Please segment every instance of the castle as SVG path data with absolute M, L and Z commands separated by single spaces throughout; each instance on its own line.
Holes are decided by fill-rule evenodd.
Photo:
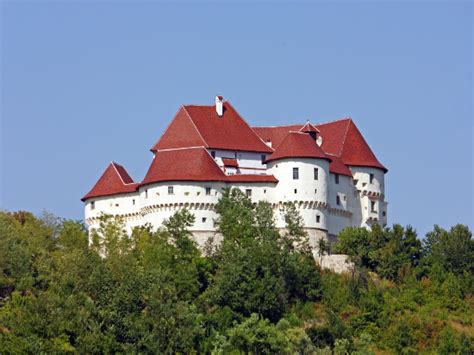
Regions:
M 263 127 L 250 127 L 230 103 L 217 95 L 214 105 L 182 105 L 166 130 L 151 150 L 154 156 L 145 178 L 140 182 L 135 182 L 121 165 L 112 162 L 91 190 L 81 199 L 85 204 L 85 220 L 89 228 L 97 228 L 101 213 L 123 216 L 128 231 L 147 222 L 156 228 L 179 209 L 186 208 L 192 212 L 196 218 L 191 230 L 195 239 L 201 247 L 210 237 L 216 237 L 216 214 L 214 207 L 226 186 L 240 189 L 254 202 L 267 201 L 274 207 L 277 228 L 284 228 L 285 224 L 281 212 L 284 202 L 294 202 L 304 220 L 311 244 L 315 245 L 319 238 L 333 239 L 346 226 L 370 227 L 374 222 L 385 226 L 387 222 L 387 205 L 384 194 L 384 174 L 388 171 L 377 159 L 351 118 L 345 118 L 315 125 L 311 123 Z

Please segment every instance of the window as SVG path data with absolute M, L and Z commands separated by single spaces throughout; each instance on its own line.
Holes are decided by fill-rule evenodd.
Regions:
M 117 203 L 116 202 L 115 207 L 119 207 L 119 204 Z
M 319 172 L 318 168 L 314 168 L 314 180 L 318 180 L 319 174 Z
M 214 160 L 216 155 L 215 151 L 214 151 L 209 152 L 211 153 L 212 158 L 214 158 Z
M 261 155 L 261 163 L 264 164 L 266 159 L 266 155 Z
M 148 191 L 146 188 L 145 193 L 145 199 L 149 198 L 148 197 Z
M 374 174 L 370 174 L 370 184 L 373 184 L 374 176 Z
M 265 195 L 267 190 L 265 188 L 263 191 Z
M 293 180 L 298 180 L 299 178 L 299 168 L 295 167 L 294 169 L 293 167 Z
M 173 186 L 168 186 L 168 195 L 170 195 L 174 194 L 174 190 Z
M 340 197 L 339 194 L 336 198 L 336 203 L 337 205 L 341 205 Z
M 207 187 L 205 188 L 206 194 L 207 195 L 211 195 L 211 187 Z
M 95 208 L 95 201 L 92 201 L 90 205 L 91 210 L 94 210 Z
M 246 189 L 246 195 L 247 197 L 251 197 L 252 193 L 252 190 L 250 189 Z
M 316 222 L 319 223 L 320 223 L 320 215 L 316 215 Z
M 339 184 L 339 174 L 335 174 L 335 184 Z
M 297 189 L 294 189 L 294 193 L 297 194 Z
M 133 205 L 135 205 L 135 199 L 133 199 L 132 202 Z
M 376 202 L 375 201 L 371 201 L 371 212 L 376 212 L 375 208 Z
M 386 211 L 383 211 L 382 214 L 384 218 L 386 215 Z
M 317 189 L 314 190 L 315 194 L 317 194 Z
M 346 201 L 347 198 L 345 194 L 343 197 L 344 202 L 345 201 Z
M 208 218 L 204 217 L 202 219 L 202 223 L 205 223 L 207 219 Z

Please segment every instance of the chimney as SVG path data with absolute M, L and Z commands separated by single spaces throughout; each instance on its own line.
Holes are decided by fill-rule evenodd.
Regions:
M 222 117 L 223 113 L 223 97 L 221 96 L 216 96 L 215 102 L 216 106 L 216 112 L 219 117 Z

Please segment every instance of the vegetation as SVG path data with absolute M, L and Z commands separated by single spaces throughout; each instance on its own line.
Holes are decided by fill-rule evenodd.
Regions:
M 193 215 L 186 210 L 179 211 L 156 232 L 148 226 L 135 229 L 130 237 L 126 234 L 119 219 L 103 215 L 100 228 L 89 237 L 81 223 L 45 216 L 38 218 L 27 212 L 0 212 L 0 353 L 109 353 L 113 352 L 150 353 L 296 353 L 300 354 L 451 353 L 469 354 L 474 352 L 473 304 L 474 241 L 468 228 L 459 224 L 447 231 L 437 226 L 422 240 L 418 239 L 414 228 L 396 225 L 389 229 L 375 227 L 370 231 L 360 228 L 348 228 L 340 233 L 338 244 L 331 246 L 332 252 L 348 254 L 355 267 L 353 273 L 340 275 L 317 267 L 296 208 L 289 203 L 283 212 L 287 227 L 284 233 L 276 229 L 271 207 L 264 203 L 253 205 L 239 190 L 228 190 L 215 208 L 220 216 L 218 223 L 223 239 L 219 246 L 209 244 L 201 254 L 187 231 L 194 221 Z M 324 253 L 330 249 L 328 245 L 320 243 Z

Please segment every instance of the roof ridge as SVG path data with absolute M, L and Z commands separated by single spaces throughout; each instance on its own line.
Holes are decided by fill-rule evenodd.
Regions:
M 200 149 L 198 148 L 206 149 L 207 152 L 207 150 L 205 146 L 191 146 L 193 147 L 188 147 L 170 148 L 160 149 L 156 152 L 161 152 L 174 151 L 179 150 L 196 149 Z
M 197 127 L 191 116 L 187 110 L 185 106 L 183 106 L 185 112 L 187 117 L 188 117 L 195 129 L 198 133 L 199 135 L 206 147 L 208 147 L 208 145 L 201 133 Z
M 329 121 L 328 121 L 321 123 L 316 124 L 316 126 L 321 125 L 331 124 L 332 123 L 345 120 L 349 120 L 352 121 L 352 117 L 351 116 L 347 116 L 345 117 L 336 119 Z
M 253 126 L 251 127 L 258 128 L 275 128 L 282 127 L 295 126 L 299 126 L 299 125 L 303 126 L 303 124 L 297 123 L 293 124 L 280 125 L 266 126 Z
M 135 183 L 133 180 L 133 179 L 128 173 L 124 167 L 124 166 L 113 161 L 112 160 L 111 164 L 113 167 L 115 171 L 119 177 L 123 185 L 130 185 Z M 125 183 L 121 174 L 118 170 L 116 166 L 116 165 L 122 168 L 129 176 L 132 181 L 131 183 Z
M 350 122 L 353 120 L 350 120 L 349 123 L 346 128 L 344 136 L 342 142 L 339 155 L 342 156 L 342 154 L 344 147 L 347 136 L 347 134 L 349 130 Z

